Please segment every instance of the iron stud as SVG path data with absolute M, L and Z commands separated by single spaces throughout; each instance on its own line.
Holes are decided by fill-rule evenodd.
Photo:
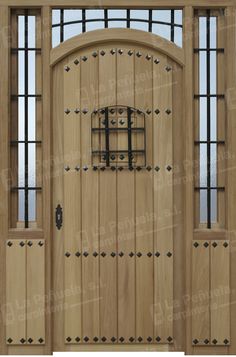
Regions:
M 212 242 L 212 245 L 215 249 L 217 247 L 217 243 L 215 241 L 213 244 Z
M 138 51 L 136 55 L 139 59 L 142 55 L 141 52 Z
M 139 336 L 138 339 L 139 342 L 143 342 L 141 341 L 143 340 L 141 336 Z
M 76 166 L 75 169 L 77 172 L 80 170 L 80 166 Z
M 138 252 L 137 255 L 139 258 L 143 255 L 142 254 L 141 252 Z
M 150 115 L 152 111 L 149 109 L 148 108 L 146 112 L 149 116 Z
M 151 57 L 148 53 L 148 55 L 146 55 L 146 59 L 149 60 L 151 59 Z
M 157 114 L 157 116 L 160 112 L 159 108 L 158 110 L 157 108 L 155 111 L 155 114 Z
M 116 340 L 117 339 L 113 336 L 111 339 L 112 342 L 114 343 Z
M 121 251 L 119 254 L 120 257 L 123 257 L 124 255 L 123 251 L 122 253 Z
M 96 253 L 95 251 L 93 254 L 94 257 L 97 257 L 98 255 L 97 251 Z
M 159 64 L 160 62 L 160 60 L 156 58 L 154 61 L 155 64 Z
M 112 108 L 108 111 L 112 114 L 116 113 L 115 112 L 115 109 L 113 108 Z
M 151 342 L 152 340 L 153 339 L 149 336 L 147 339 L 148 342 Z
M 167 115 L 170 115 L 171 114 L 171 110 L 169 109 L 168 109 L 165 111 Z
M 64 69 L 66 72 L 69 72 L 70 68 L 69 66 L 65 66 Z
M 199 246 L 198 242 L 196 242 L 192 245 L 196 248 Z
M 113 55 L 117 52 L 116 51 L 115 49 L 111 49 L 110 53 Z
M 26 244 L 22 241 L 18 244 L 22 247 L 26 246 L 24 245 Z
M 123 54 L 123 50 L 121 49 L 118 50 L 118 51 L 121 56 Z
M 135 340 L 134 339 L 133 337 L 130 337 L 129 340 L 131 343 Z
M 161 341 L 161 338 L 158 336 L 157 335 L 156 341 L 159 342 Z
M 84 171 L 87 171 L 88 169 L 87 165 L 86 167 L 85 165 L 83 168 Z
M 100 109 L 100 114 L 105 114 L 105 110 L 104 109 Z
M 44 244 L 41 240 L 38 244 L 41 248 Z
M 160 169 L 159 165 L 158 167 L 157 165 L 155 168 L 155 171 L 157 171 L 157 173 Z
M 166 255 L 168 255 L 166 256 L 170 258 L 172 255 L 171 251 L 170 253 L 169 251 Z
M 167 339 L 168 342 L 171 342 L 173 340 L 171 336 L 170 335 Z
M 125 156 L 122 154 L 119 156 L 121 160 L 124 160 Z
M 123 167 L 121 166 L 117 169 L 120 171 L 124 170 L 123 169 Z
M 120 342 L 124 342 L 124 338 L 122 337 L 120 337 L 119 340 Z
M 115 155 L 113 153 L 111 156 L 111 160 L 115 160 Z
M 8 241 L 7 244 L 10 248 L 13 244 L 11 241 Z
M 228 243 L 226 242 L 224 242 L 223 245 L 226 249 L 228 247 Z
M 78 337 L 76 337 L 75 340 L 76 342 L 80 342 L 80 338 Z
M 121 109 L 118 110 L 119 114 L 123 114 L 124 110 L 123 112 L 123 109 L 119 108 Z
M 70 169 L 70 167 L 69 166 L 65 166 L 64 169 L 65 171 L 69 171 Z
M 216 345 L 218 341 L 215 339 L 214 340 L 213 338 L 212 343 Z
M 146 169 L 147 171 L 151 171 L 152 167 L 150 165 L 146 167 Z
M 71 342 L 71 337 L 67 337 L 66 340 L 69 342 Z
M 134 254 L 133 252 L 130 252 L 129 255 L 131 258 L 135 255 Z
M 78 257 L 82 256 L 80 255 L 82 254 L 78 251 L 74 254 Z
M 30 247 L 34 244 L 30 241 L 28 241 L 27 245 Z
M 135 170 L 134 169 L 133 166 L 130 166 L 129 169 L 131 171 Z
M 21 338 L 20 342 L 23 344 L 27 341 L 23 338 Z
M 158 253 L 157 251 L 155 254 L 156 257 L 159 257 L 160 255 L 159 251 Z
M 83 56 L 82 59 L 84 62 L 87 61 L 87 57 L 85 56 Z
M 116 171 L 116 167 L 115 166 L 111 166 L 111 169 L 112 171 Z
M 116 124 L 116 121 L 113 119 L 112 118 L 111 123 L 112 125 Z
M 143 168 L 139 166 L 137 167 L 136 168 L 137 171 L 141 171 L 142 169 Z
M 87 114 L 88 113 L 88 109 L 84 108 L 86 109 L 83 109 L 82 113 L 83 111 L 83 114 Z
M 95 59 L 98 55 L 96 51 L 92 53 L 92 55 Z
M 103 165 L 100 169 L 101 171 L 105 171 L 106 167 L 104 166 Z
M 102 252 L 101 255 L 103 258 L 107 255 L 106 254 L 105 252 Z
M 107 340 L 105 336 L 104 335 L 101 339 L 103 343 L 104 342 Z
M 229 343 L 228 339 L 226 339 L 223 341 L 225 345 Z
M 152 253 L 150 252 L 148 253 L 147 254 L 148 257 L 152 257 Z
M 98 169 L 98 167 L 97 166 L 93 166 L 93 171 L 97 171 Z
M 166 66 L 166 68 L 165 68 L 167 72 L 171 71 L 172 67 L 171 69 L 171 66 Z
M 66 257 L 70 257 L 71 254 L 68 252 L 66 252 L 65 255 Z
M 209 340 L 207 339 L 205 339 L 204 342 L 205 344 L 209 344 Z
M 99 53 L 103 56 L 105 55 L 105 51 L 103 50 Z
M 88 252 L 84 252 L 83 255 L 84 257 L 88 257 L 89 253 Z
M 169 165 L 165 168 L 169 171 L 173 170 L 171 169 L 173 168 Z
M 86 335 L 84 338 L 85 343 L 86 342 L 90 341 L 89 340 L 89 339 Z
M 14 341 L 10 338 L 8 338 L 7 341 L 8 343 L 12 343 Z
M 67 107 L 64 111 L 66 115 L 67 113 L 67 116 L 70 112 L 70 111 Z
M 78 108 L 77 108 L 74 110 L 75 114 L 79 114 L 80 113 L 80 109 Z
M 77 59 L 75 59 L 74 64 L 77 65 L 79 64 L 79 60 Z
M 112 252 L 111 255 L 113 258 L 116 256 L 116 253 Z
M 44 341 L 44 339 L 43 338 L 39 338 L 38 341 L 41 345 Z
M 132 56 L 133 55 L 133 51 L 131 50 L 129 50 L 128 53 L 129 56 Z
M 193 342 L 193 344 L 196 344 L 194 345 L 198 344 L 199 341 L 196 339 L 194 339 Z
M 98 337 L 95 336 L 93 339 L 94 342 L 98 342 L 99 338 L 98 340 Z
M 203 244 L 206 249 L 209 245 L 209 244 L 210 243 L 206 242 Z

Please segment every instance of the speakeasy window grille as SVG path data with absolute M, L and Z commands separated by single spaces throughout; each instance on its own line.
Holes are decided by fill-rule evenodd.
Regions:
M 92 152 L 94 169 L 101 168 L 103 169 L 108 168 L 114 169 L 118 168 L 121 170 L 125 168 L 133 169 L 135 167 L 140 169 L 146 165 L 145 134 L 145 114 L 140 110 L 134 108 L 123 106 L 112 106 L 110 107 L 105 107 L 94 111 L 91 118 L 92 122 Z
M 224 134 L 225 119 L 224 116 L 224 88 L 222 79 L 219 76 L 219 67 L 222 63 L 224 56 L 224 43 L 219 29 L 222 19 L 222 12 L 216 12 L 209 10 L 203 12 L 198 10 L 196 14 L 198 32 L 197 45 L 194 50 L 195 55 L 196 75 L 195 81 L 196 83 L 194 96 L 196 105 L 195 115 L 196 114 L 195 151 L 199 162 L 195 188 L 197 192 L 197 210 L 199 210 L 197 227 L 214 228 L 219 222 L 223 226 L 223 219 L 221 215 L 224 196 L 224 171 L 223 167 L 225 139 Z
M 182 10 L 172 9 L 168 10 L 144 9 L 140 9 L 136 10 L 132 9 L 52 9 L 52 42 L 53 48 L 68 39 L 82 33 L 93 30 L 107 28 L 126 28 L 137 29 L 156 34 L 169 40 L 181 47 L 182 45 Z
M 13 11 L 11 19 L 12 23 L 11 44 L 11 127 L 10 134 L 11 156 L 11 228 L 30 228 L 39 226 L 40 206 L 41 196 L 37 195 L 42 188 L 39 184 L 40 180 L 39 175 L 39 171 L 41 156 L 41 135 L 40 131 L 41 95 L 40 80 L 38 75 L 41 58 L 41 40 L 38 32 L 40 15 L 38 11 L 35 11 L 26 9 Z

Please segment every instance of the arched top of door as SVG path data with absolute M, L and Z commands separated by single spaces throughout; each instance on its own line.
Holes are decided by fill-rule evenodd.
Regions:
M 64 58 L 76 51 L 89 47 L 99 45 L 103 45 L 107 43 L 118 43 L 131 44 L 143 46 L 150 49 L 155 50 L 166 55 L 182 66 L 184 65 L 184 51 L 173 43 L 157 35 L 139 30 L 114 28 L 115 29 L 105 29 L 93 31 L 81 34 L 70 39 L 64 42 L 51 50 L 50 64 L 53 66 Z

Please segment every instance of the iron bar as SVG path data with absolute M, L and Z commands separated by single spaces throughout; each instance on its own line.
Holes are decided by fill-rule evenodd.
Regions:
M 133 167 L 132 166 L 132 139 L 131 122 L 131 117 L 132 113 L 131 108 L 128 107 L 127 110 L 128 127 L 127 129 L 128 131 L 128 158 L 129 168 Z
M 211 138 L 211 96 L 210 98 L 211 92 L 211 86 L 210 88 L 211 82 L 210 69 L 211 63 L 210 54 L 209 50 L 206 55 L 206 63 L 207 69 L 206 67 L 207 73 L 206 72 L 207 82 L 207 135 L 207 142 L 208 140 L 207 147 L 207 228 L 210 229 L 211 227 L 211 188 L 210 190 L 211 182 L 211 146 L 210 142 Z M 210 48 L 210 10 L 207 10 L 206 27 L 207 25 L 206 34 L 206 44 L 207 48 Z
M 109 152 L 110 154 L 109 147 L 109 118 L 108 107 L 106 107 L 105 110 L 105 134 L 106 150 L 106 166 L 109 166 L 110 164 L 109 159 L 110 161 Z
M 24 122 L 25 130 L 25 139 L 27 142 L 28 138 L 28 80 L 29 82 L 28 73 L 29 68 L 28 63 L 28 51 L 24 51 L 25 63 L 24 73 L 25 77 L 24 79 L 25 83 L 25 107 L 24 105 L 25 113 L 25 118 Z M 29 199 L 28 192 L 28 145 L 29 144 L 25 143 L 25 160 L 24 164 L 25 174 L 25 193 L 24 212 L 25 228 L 28 228 L 29 215 L 28 208 L 28 197 Z M 28 46 L 28 11 L 26 8 L 24 17 L 25 25 L 24 42 L 24 46 L 27 50 Z

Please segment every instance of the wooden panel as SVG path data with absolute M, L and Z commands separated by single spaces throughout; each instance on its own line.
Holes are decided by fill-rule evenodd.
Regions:
M 91 56 L 91 53 L 86 53 L 87 60 L 81 60 L 81 110 L 87 110 L 86 114 L 82 114 L 81 123 L 81 144 L 82 174 L 82 184 L 81 188 L 82 196 L 82 206 L 81 210 L 82 216 L 82 253 L 90 253 L 87 257 L 82 254 L 82 277 L 83 295 L 82 330 L 83 336 L 89 343 L 93 343 L 93 338 L 99 336 L 99 260 L 93 256 L 93 252 L 97 250 L 99 236 L 98 231 L 98 221 L 99 197 L 98 172 L 91 169 L 91 112 L 98 106 L 98 57 L 95 58 Z M 83 170 L 88 166 L 88 170 Z
M 192 340 L 193 344 L 203 344 L 206 342 L 207 345 L 210 341 L 210 321 L 209 302 L 209 298 L 210 264 L 210 247 L 209 242 L 205 241 L 194 241 L 192 251 L 192 295 L 191 299 L 192 303 Z
M 26 340 L 26 250 L 25 241 L 17 240 L 12 241 L 7 241 L 6 246 L 6 299 L 7 303 L 6 314 L 6 342 L 9 344 L 22 344 L 21 339 L 24 344 Z
M 159 63 L 155 63 L 155 57 L 153 67 L 153 109 L 154 113 L 153 132 L 153 146 L 154 186 L 154 251 L 158 253 L 160 248 L 167 248 L 173 254 L 173 159 L 172 126 L 172 72 L 173 68 L 165 56 L 158 55 Z M 164 343 L 169 342 L 173 342 L 173 329 L 171 316 L 173 312 L 171 307 L 166 305 L 164 301 L 171 301 L 173 297 L 173 264 L 172 259 L 168 260 L 163 258 L 160 262 L 155 257 L 154 262 L 154 272 L 155 290 L 154 294 L 155 314 L 155 321 L 154 332 L 155 338 L 161 338 L 160 342 Z M 163 277 L 159 275 L 158 265 L 160 264 L 166 271 L 166 282 L 163 281 Z M 162 309 L 162 313 L 159 317 L 158 309 L 160 305 Z M 161 287 L 160 280 L 166 288 Z M 162 315 L 162 322 L 158 321 Z
M 136 191 L 136 253 L 141 253 L 142 257 L 136 257 L 136 335 L 137 339 L 144 343 L 153 341 L 153 299 L 154 281 L 153 258 L 153 220 L 149 218 L 153 216 L 153 171 L 147 171 L 145 168 L 140 171 L 136 171 L 136 183 L 135 187 Z M 147 114 L 152 108 L 152 64 L 152 57 L 148 60 L 145 56 L 149 54 L 141 50 L 142 57 L 135 56 L 135 108 L 143 110 L 146 114 L 146 154 L 147 166 L 153 166 L 153 156 L 152 137 L 153 133 L 152 126 L 153 122 L 152 113 Z M 137 141 L 141 139 L 137 136 Z M 148 256 L 149 252 L 152 256 Z
M 112 343 L 111 339 L 114 338 L 117 340 L 117 258 L 116 223 L 116 216 L 117 212 L 116 205 L 116 172 L 109 170 L 105 171 L 100 171 L 100 176 L 99 180 L 100 184 L 99 190 L 100 196 L 100 204 L 99 208 L 100 222 L 100 253 L 105 252 L 107 256 L 103 257 L 100 257 L 100 332 L 101 338 L 106 337 L 105 343 Z M 100 54 L 99 59 L 99 108 L 116 104 L 116 55 L 112 55 L 110 52 L 111 48 L 104 48 L 105 56 Z M 116 134 L 114 139 L 110 135 L 110 145 L 112 140 L 114 146 L 116 138 Z M 112 253 L 116 253 L 116 256 L 112 257 Z
M 134 341 L 135 335 L 135 260 L 134 256 L 128 256 L 131 252 L 135 253 L 135 235 L 134 218 L 135 212 L 134 201 L 135 195 L 134 186 L 134 172 L 126 169 L 117 172 L 117 210 L 118 252 L 125 254 L 118 257 L 118 332 L 119 342 L 123 341 L 128 342 Z M 123 54 L 117 54 L 117 103 L 129 106 L 134 106 L 134 56 L 129 56 L 125 48 Z M 118 145 L 118 150 L 120 145 L 122 146 L 122 140 L 127 140 L 127 138 L 119 138 Z
M 42 240 L 33 240 L 27 242 L 27 309 L 27 342 L 30 344 L 45 344 L 45 242 Z
M 211 244 L 211 311 L 211 315 L 210 319 L 211 323 L 211 343 L 219 345 L 227 345 L 230 341 L 230 277 L 229 273 L 230 261 L 229 251 L 230 251 L 229 245 L 229 241 L 216 241 Z
M 64 251 L 65 267 L 65 291 L 72 289 L 73 293 L 69 294 L 65 294 L 65 343 L 77 343 L 78 337 L 81 339 L 82 332 L 81 305 L 82 296 L 81 295 L 81 257 L 74 254 L 81 253 L 81 196 L 80 187 L 81 181 L 80 172 L 75 169 L 81 166 L 80 143 L 80 134 L 81 114 L 74 111 L 80 107 L 80 65 L 76 65 L 73 61 L 77 58 L 74 55 L 74 59 L 68 64 L 70 71 L 64 71 L 64 110 L 69 109 L 69 114 L 64 113 L 64 168 L 68 167 L 70 171 L 64 170 L 64 204 L 63 211 L 64 225 L 63 223 L 64 233 Z

